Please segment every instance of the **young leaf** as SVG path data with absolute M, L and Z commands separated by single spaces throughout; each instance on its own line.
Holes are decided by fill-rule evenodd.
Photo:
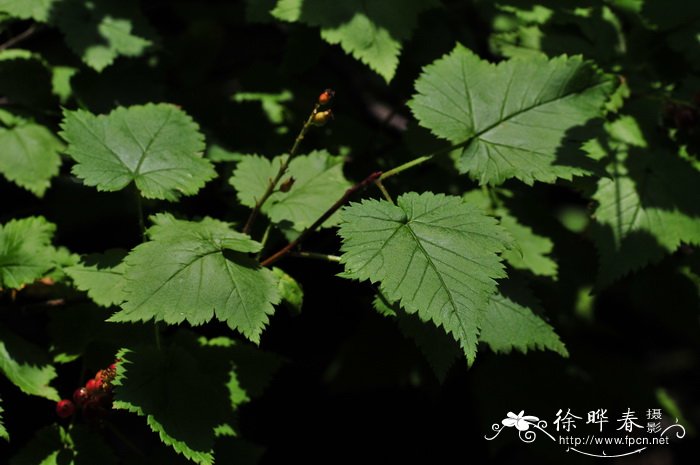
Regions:
M 62 148 L 62 144 L 46 127 L 32 123 L 28 123 L 10 128 L 0 127 L 0 146 L 4 147 L 0 155 L 0 171 L 7 179 L 41 197 L 49 186 L 51 178 L 58 174 L 61 159 L 58 153 Z
M 611 137 L 607 142 L 610 161 L 608 168 L 609 176 L 599 180 L 593 199 L 599 203 L 594 213 L 593 237 L 600 255 L 599 286 L 607 285 L 628 273 L 649 263 L 658 261 L 669 253 L 675 251 L 682 242 L 700 245 L 700 207 L 696 200 L 696 186 L 700 185 L 700 170 L 688 161 L 659 147 L 650 148 L 634 118 L 626 116 L 607 126 Z M 596 146 L 588 146 L 593 151 Z
M 49 17 L 49 15 L 53 6 L 58 0 L 0 0 L 0 13 L 5 13 L 13 17 L 21 19 L 33 19 L 37 21 L 45 22 Z
M 340 44 L 344 51 L 366 64 L 380 75 L 388 82 L 393 78 L 398 65 L 402 42 L 410 38 L 417 23 L 418 14 L 439 4 L 433 0 L 368 0 L 361 2 L 354 0 L 338 0 L 331 2 L 323 0 L 280 0 L 271 14 L 277 18 L 286 21 L 303 23 L 321 28 L 321 35 L 329 44 Z
M 309 226 L 342 196 L 350 184 L 343 176 L 341 158 L 332 156 L 326 151 L 315 151 L 307 155 L 300 155 L 291 160 L 283 181 L 291 177 L 294 181 L 288 192 L 277 191 L 271 195 L 262 210 L 273 222 L 278 223 L 285 221 L 291 222 L 294 229 L 301 231 Z M 281 161 L 281 156 L 270 160 L 252 154 L 239 163 L 229 183 L 236 188 L 240 202 L 249 207 L 255 206 L 255 201 L 262 196 L 270 179 L 276 175 Z M 337 223 L 339 217 L 334 214 L 323 226 L 331 226 Z
M 47 356 L 40 348 L 24 340 L 4 329 L 0 329 L 0 371 L 16 386 L 26 394 L 40 396 L 57 402 L 60 398 L 55 389 L 48 384 L 57 376 L 54 367 L 50 364 Z
M 258 342 L 262 331 L 280 298 L 275 277 L 270 270 L 263 268 L 246 253 L 259 251 L 262 246 L 245 235 L 232 231 L 227 223 L 207 218 L 199 222 L 177 220 L 168 215 L 155 215 L 153 219 L 154 225 L 147 231 L 151 240 L 136 247 L 126 258 L 124 301 L 121 310 L 112 316 L 109 321 L 121 322 L 154 320 L 174 324 L 186 321 L 194 325 L 202 324 L 216 317 L 254 342 Z
M 508 294 L 497 293 L 492 296 L 482 320 L 479 340 L 488 344 L 495 353 L 508 353 L 515 349 L 525 354 L 530 350 L 551 350 L 565 357 L 569 355 L 565 346 L 554 331 L 552 327 L 534 313 L 530 308 L 535 306 L 534 300 L 524 288 L 510 286 L 503 284 L 504 290 Z M 524 301 L 528 305 L 523 305 Z
M 73 173 L 84 181 L 85 185 L 96 186 L 99 191 L 116 191 L 124 188 L 133 181 L 144 197 L 158 199 L 175 200 L 181 195 L 194 195 L 206 182 L 216 176 L 212 163 L 203 157 L 204 141 L 195 122 L 185 113 L 174 105 L 164 104 L 149 104 L 143 106 L 119 107 L 107 115 L 96 116 L 84 110 L 65 111 L 61 135 L 69 144 L 66 152 L 78 163 L 73 168 Z
M 80 0 L 62 0 L 57 4 L 54 21 L 64 34 L 68 46 L 91 68 L 100 71 L 112 64 L 117 57 L 122 56 L 134 57 L 141 56 L 153 43 L 153 33 L 139 9 L 138 3 L 133 0 L 102 0 L 95 2 L 87 2 Z
M 51 244 L 52 237 L 56 226 L 41 217 L 30 217 L 28 218 L 11 220 L 4 225 L 0 225 L 0 288 L 11 288 L 15 289 L 32 282 L 47 273 L 56 265 L 57 251 Z
M 494 278 L 506 277 L 498 254 L 511 240 L 497 224 L 495 220 L 486 216 L 477 208 L 465 203 L 458 197 L 429 193 L 407 193 L 398 198 L 396 206 L 386 201 L 367 200 L 344 209 L 339 233 L 343 240 L 341 261 L 345 264 L 345 277 L 381 283 L 382 293 L 391 301 L 397 302 L 410 313 L 418 313 L 423 320 L 431 320 L 453 335 L 460 344 L 470 363 L 474 362 L 479 322 L 490 296 L 496 289 Z
M 199 464 L 210 465 L 214 463 L 212 452 L 215 438 L 214 429 L 225 420 L 225 407 L 229 401 L 224 384 L 219 385 L 212 382 L 207 373 L 200 369 L 200 365 L 195 357 L 182 348 L 174 346 L 166 348 L 143 347 L 130 351 L 121 351 L 118 356 L 121 360 L 118 377 L 115 381 L 115 393 L 114 408 L 126 410 L 145 417 L 150 428 L 160 436 L 161 441 L 189 459 Z
M 112 249 L 102 254 L 95 254 L 87 256 L 82 263 L 69 267 L 64 270 L 73 280 L 78 289 L 86 292 L 93 301 L 99 305 L 107 307 L 119 304 L 124 301 L 124 292 L 125 280 L 124 276 L 125 266 L 122 260 L 126 254 L 122 249 Z
M 570 179 L 574 176 L 592 174 L 594 166 L 578 149 L 582 137 L 575 135 L 575 130 L 594 118 L 602 115 L 602 107 L 614 87 L 613 81 L 599 72 L 591 63 L 576 57 L 513 59 L 494 65 L 482 60 L 459 44 L 451 53 L 427 66 L 415 84 L 417 93 L 409 104 L 420 124 L 429 129 L 437 136 L 462 147 L 458 165 L 460 172 L 468 173 L 482 184 L 499 184 L 513 176 L 530 185 L 537 181 L 552 182 L 559 178 Z

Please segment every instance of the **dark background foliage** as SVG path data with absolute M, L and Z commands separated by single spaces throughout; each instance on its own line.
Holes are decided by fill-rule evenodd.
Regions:
M 460 359 L 440 381 L 414 343 L 372 308 L 372 287 L 338 278 L 339 265 L 286 257 L 283 267 L 302 284 L 306 295 L 300 315 L 280 307 L 262 337 L 261 348 L 280 355 L 284 362 L 261 397 L 241 408 L 237 431 L 247 441 L 261 447 L 260 463 L 428 461 L 432 463 L 509 463 L 589 461 L 546 444 L 524 445 L 515 440 L 485 441 L 484 434 L 509 411 L 525 411 L 552 421 L 558 408 L 581 412 L 605 407 L 611 412 L 677 406 L 689 431 L 700 425 L 698 309 L 698 286 L 686 269 L 697 269 L 697 249 L 687 246 L 601 290 L 594 288 L 599 264 L 586 224 L 591 206 L 585 180 L 529 187 L 512 180 L 505 185 L 516 194 L 506 202 L 538 231 L 554 239 L 559 280 L 527 276 L 549 319 L 572 355 L 566 360 L 550 352 L 498 355 L 482 348 L 473 367 Z M 494 20 L 499 13 L 490 2 L 444 1 L 442 7 L 422 13 L 413 36 L 404 45 L 397 74 L 389 85 L 372 70 L 320 39 L 316 27 L 247 19 L 245 1 L 148 0 L 139 5 L 156 38 L 152 51 L 136 58 L 122 57 L 100 73 L 82 66 L 57 29 L 43 26 L 21 46 L 41 53 L 50 64 L 74 66 L 80 70 L 71 80 L 74 94 L 64 105 L 105 113 L 118 106 L 165 100 L 179 105 L 199 123 L 209 142 L 233 152 L 275 155 L 287 150 L 321 89 L 331 87 L 337 92 L 334 123 L 312 132 L 304 142 L 304 150 L 323 147 L 347 154 L 346 175 L 353 180 L 433 150 L 437 143 L 415 124 L 406 105 L 421 67 L 444 55 L 459 41 L 490 62 L 503 59 L 494 37 Z M 129 192 L 100 193 L 77 182 L 66 162 L 43 200 L 0 179 L 0 223 L 17 216 L 42 215 L 57 225 L 56 243 L 82 254 L 114 248 L 130 249 L 140 242 L 136 208 Z M 549 23 L 542 49 L 550 55 L 581 53 L 633 83 L 633 97 L 649 92 L 651 82 L 680 82 L 697 70 L 697 65 L 664 40 L 664 32 L 649 32 L 619 2 L 583 2 L 598 11 L 606 3 L 618 14 L 627 40 L 627 53 L 614 54 L 607 25 L 600 18 L 574 19 L 557 10 L 561 20 Z M 195 196 L 173 203 L 146 201 L 146 214 L 167 209 L 187 217 L 209 216 L 239 222 L 247 214 L 227 182 L 231 163 L 218 163 L 219 176 Z M 0 460 L 14 455 L 41 426 L 55 422 L 53 403 L 18 393 L 4 378 L 0 380 L 6 426 L 12 427 L 12 442 L 0 441 Z M 0 294 L 1 323 L 43 347 L 49 343 L 48 323 L 53 319 L 41 296 Z M 455 173 L 447 157 L 389 180 L 388 187 L 395 193 L 412 190 L 457 193 L 476 185 Z M 690 435 L 680 443 L 627 459 L 624 463 L 689 463 L 697 453 L 696 438 Z M 271 122 L 258 101 L 238 102 L 231 97 L 241 92 L 277 93 L 291 91 L 280 121 Z M 133 434 L 137 446 L 148 450 L 158 446 L 141 419 L 115 412 L 114 423 Z M 28 102 L 42 122 L 58 130 L 59 106 L 49 95 L 42 101 Z M 80 363 L 62 365 L 56 385 L 60 392 L 70 392 L 80 374 Z M 334 233 L 326 231 L 312 237 L 313 250 L 335 253 L 340 243 Z M 30 21 L 3 23 L 4 41 L 27 28 Z M 109 360 L 111 347 L 97 348 L 89 366 L 96 369 Z M 23 84 L 34 89 L 47 83 L 27 69 Z M 202 331 L 209 336 L 227 334 L 224 325 L 207 324 Z M 122 453 L 125 446 L 107 430 L 105 439 Z M 652 118 L 662 118 L 663 101 L 653 103 Z M 570 226 L 577 219 L 583 222 L 580 228 Z M 19 79 L 5 74 L 0 81 Z

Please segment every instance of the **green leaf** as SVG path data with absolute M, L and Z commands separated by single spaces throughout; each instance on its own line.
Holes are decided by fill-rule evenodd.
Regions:
M 494 278 L 506 277 L 498 254 L 511 242 L 509 236 L 497 225 L 495 220 L 486 216 L 477 208 L 465 203 L 458 197 L 429 193 L 408 193 L 399 197 L 395 206 L 386 201 L 367 200 L 344 209 L 339 233 L 343 239 L 341 262 L 345 264 L 345 277 L 381 283 L 381 291 L 391 302 L 397 302 L 410 313 L 418 313 L 422 320 L 431 320 L 453 335 L 472 364 L 475 358 L 479 322 L 490 296 L 496 289 Z
M 658 145 L 649 146 L 636 120 L 629 116 L 624 116 L 607 126 L 610 139 L 603 145 L 591 145 L 591 150 L 600 147 L 608 151 L 609 163 L 608 169 L 609 177 L 599 179 L 593 198 L 598 204 L 594 214 L 595 223 L 592 232 L 600 257 L 598 286 L 605 286 L 632 271 L 659 260 L 677 249 L 681 243 L 700 244 L 700 207 L 696 201 L 697 195 L 696 189 L 700 182 L 700 171 L 690 162 Z
M 10 128 L 0 128 L 0 146 L 4 147 L 0 155 L 0 172 L 9 180 L 39 196 L 42 197 L 50 184 L 50 179 L 58 174 L 61 159 L 58 153 L 63 147 L 61 142 L 45 127 L 34 123 L 29 123 Z
M 87 256 L 82 263 L 65 269 L 66 274 L 71 277 L 79 290 L 85 291 L 92 300 L 99 305 L 107 307 L 119 304 L 124 301 L 124 287 L 126 283 L 124 277 L 125 265 L 122 260 L 126 254 L 122 249 L 111 249 L 102 254 L 95 254 Z
M 258 342 L 262 331 L 280 298 L 275 277 L 270 270 L 263 268 L 246 253 L 259 251 L 262 246 L 245 235 L 232 231 L 227 223 L 207 218 L 199 222 L 177 220 L 167 214 L 152 217 L 154 224 L 147 232 L 151 240 L 136 247 L 125 259 L 126 269 L 125 301 L 121 310 L 109 319 L 115 322 L 156 320 L 176 324 L 186 321 L 193 325 L 200 325 L 216 317 L 254 342 Z
M 0 0 L 0 13 L 6 13 L 13 17 L 23 19 L 33 19 L 37 21 L 43 22 L 47 21 L 52 8 L 57 1 L 58 0 Z
M 272 271 L 278 279 L 278 290 L 283 302 L 293 310 L 298 313 L 301 311 L 304 296 L 302 287 L 297 281 L 288 274 L 279 268 L 273 266 Z
M 236 168 L 229 182 L 236 190 L 238 199 L 241 204 L 251 208 L 254 207 L 258 199 L 262 198 L 268 185 L 275 177 L 279 169 L 283 156 L 278 156 L 271 160 L 258 155 L 246 155 L 237 163 Z
M 3 423 L 2 413 L 3 413 L 2 403 L 2 399 L 0 396 L 0 438 L 2 438 L 8 441 L 10 440 L 9 434 L 6 429 Z
M 367 0 L 360 2 L 353 0 L 338 0 L 331 2 L 323 0 L 279 0 L 275 9 L 271 12 L 273 16 L 284 21 L 299 22 L 320 27 L 322 38 L 331 44 L 340 44 L 344 51 L 367 65 L 389 82 L 393 78 L 397 68 L 403 42 L 411 37 L 416 26 L 418 15 L 423 11 L 439 4 L 433 0 Z
M 61 0 L 56 9 L 54 21 L 64 34 L 67 45 L 91 68 L 100 71 L 113 63 L 118 56 L 137 57 L 143 55 L 152 44 L 154 34 L 140 11 L 138 3 L 133 0 L 104 0 L 94 1 L 72 0 Z
M 290 161 L 287 172 L 281 181 L 294 178 L 293 185 L 287 193 L 278 191 L 271 195 L 262 210 L 273 222 L 278 223 L 285 221 L 292 223 L 293 228 L 300 231 L 308 227 L 339 199 L 351 184 L 343 177 L 341 157 L 335 157 L 324 151 L 315 151 L 309 154 L 297 156 Z M 278 172 L 282 157 L 276 157 L 272 161 L 256 155 L 248 156 L 238 164 L 230 181 L 231 185 L 236 188 L 240 203 L 253 208 L 257 199 L 262 196 L 269 182 Z M 339 215 L 333 215 L 322 225 L 328 227 L 337 224 Z
M 25 393 L 42 397 L 56 401 L 60 399 L 55 389 L 49 385 L 56 376 L 56 372 L 45 353 L 38 347 L 20 338 L 7 330 L 0 328 L 0 370 L 8 379 L 12 383 Z
M 11 220 L 4 225 L 0 225 L 0 287 L 16 289 L 45 275 L 55 266 L 58 252 L 51 244 L 52 237 L 56 226 L 41 217 L 30 217 L 28 218 Z
M 524 225 L 504 207 L 493 208 L 491 197 L 482 190 L 472 190 L 463 195 L 464 200 L 479 206 L 486 213 L 490 212 L 500 220 L 500 224 L 514 239 L 513 247 L 503 252 L 502 257 L 515 269 L 531 270 L 535 275 L 557 277 L 557 263 L 547 255 L 553 250 L 553 242 L 548 238 L 534 233 L 530 227 Z
M 513 176 L 530 185 L 537 181 L 552 182 L 559 178 L 570 179 L 574 176 L 593 174 L 594 164 L 578 150 L 582 139 L 576 132 L 591 119 L 602 115 L 602 107 L 614 87 L 614 81 L 603 75 L 590 63 L 576 57 L 513 59 L 494 65 L 482 60 L 459 44 L 451 53 L 424 68 L 423 73 L 415 83 L 416 93 L 409 105 L 421 125 L 429 129 L 437 136 L 460 146 L 461 153 L 458 163 L 459 172 L 468 173 L 482 184 L 499 184 Z
M 551 350 L 565 357 L 569 355 L 567 350 L 551 326 L 535 314 L 530 308 L 536 305 L 526 288 L 510 286 L 506 283 L 502 286 L 507 294 L 497 293 L 492 296 L 481 323 L 481 332 L 479 340 L 488 344 L 495 353 L 508 353 L 515 349 L 525 354 L 530 350 Z
M 107 115 L 96 116 L 84 110 L 65 111 L 61 135 L 69 144 L 66 152 L 78 163 L 73 168 L 73 173 L 84 181 L 85 185 L 96 186 L 99 191 L 115 191 L 123 189 L 133 181 L 144 197 L 158 199 L 175 200 L 181 195 L 193 195 L 209 180 L 215 176 L 215 171 L 211 163 L 201 156 L 204 149 L 204 140 L 195 122 L 185 113 L 176 106 L 167 104 L 149 104 L 143 106 L 119 107 Z
M 225 420 L 225 406 L 228 402 L 228 396 L 224 385 L 212 382 L 207 372 L 202 370 L 197 359 L 182 348 L 173 346 L 165 348 L 144 347 L 120 352 L 120 369 L 115 384 L 114 408 L 126 410 L 145 417 L 150 428 L 160 436 L 161 441 L 190 460 L 200 464 L 212 465 L 214 461 L 212 453 L 215 437 L 214 429 Z
M 500 218 L 501 226 L 508 231 L 514 239 L 515 245 L 512 249 L 504 251 L 503 258 L 512 266 L 517 269 L 531 270 L 535 275 L 557 277 L 557 263 L 548 256 L 551 252 L 553 248 L 553 242 L 548 238 L 534 233 L 531 228 L 520 223 L 517 219 L 504 209 L 498 209 L 497 214 Z

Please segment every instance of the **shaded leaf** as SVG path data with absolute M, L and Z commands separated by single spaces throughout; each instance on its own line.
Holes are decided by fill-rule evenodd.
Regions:
M 481 323 L 480 342 L 485 342 L 495 353 L 509 353 L 514 349 L 526 354 L 530 350 L 551 350 L 565 357 L 569 355 L 567 349 L 551 326 L 534 313 L 532 309 L 536 307 L 536 303 L 526 288 L 513 286 L 512 283 L 506 283 L 502 286 L 507 294 L 497 293 L 492 296 Z
M 48 273 L 56 264 L 58 251 L 50 244 L 55 230 L 55 225 L 47 221 L 42 217 L 29 217 L 22 219 L 14 219 L 0 226 L 0 287 L 17 288 L 32 282 Z
M 598 204 L 593 216 L 595 220 L 592 232 L 600 257 L 599 286 L 607 285 L 626 274 L 651 262 L 656 262 L 679 247 L 682 242 L 700 245 L 700 205 L 694 200 L 697 196 L 695 186 L 700 185 L 700 171 L 688 161 L 660 146 L 649 147 L 644 134 L 633 117 L 624 116 L 607 126 L 610 136 L 603 147 L 599 144 L 589 145 L 589 151 L 599 147 L 608 157 L 608 176 L 599 180 L 593 198 Z
M 24 340 L 4 329 L 0 329 L 0 371 L 16 386 L 26 394 L 40 396 L 57 402 L 60 398 L 55 389 L 49 385 L 56 376 L 56 372 L 45 353 L 38 347 Z
M 315 151 L 309 154 L 297 156 L 292 159 L 282 180 L 294 179 L 292 186 L 288 192 L 275 191 L 261 209 L 273 222 L 278 223 L 285 221 L 292 223 L 293 228 L 300 231 L 309 226 L 339 199 L 350 185 L 342 173 L 342 157 L 335 157 L 324 151 Z M 240 203 L 253 208 L 257 199 L 261 197 L 270 181 L 278 172 L 282 157 L 277 157 L 271 160 L 255 155 L 247 157 L 238 164 L 230 181 L 237 191 Z M 339 218 L 336 213 L 323 224 L 327 227 L 337 224 Z
M 6 13 L 13 17 L 23 19 L 32 19 L 43 22 L 47 21 L 52 8 L 55 3 L 61 0 L 0 0 L 0 13 Z
M 439 4 L 433 0 L 367 0 L 360 2 L 353 0 L 338 0 L 331 2 L 320 0 L 279 0 L 276 7 L 271 11 L 272 15 L 279 19 L 292 22 L 300 22 L 321 28 L 321 37 L 330 44 L 339 44 L 345 52 L 366 64 L 380 75 L 388 82 L 393 78 L 397 68 L 403 42 L 411 37 L 416 26 L 418 15 L 423 11 Z
M 66 43 L 87 65 L 96 70 L 100 71 L 112 64 L 117 57 L 122 56 L 134 57 L 141 56 L 153 43 L 153 33 L 139 9 L 139 3 L 133 0 L 101 0 L 97 1 L 61 0 L 56 9 L 53 20 L 65 35 Z
M 214 429 L 225 420 L 225 409 L 221 408 L 228 403 L 224 384 L 219 385 L 211 381 L 207 373 L 201 370 L 196 358 L 180 347 L 169 347 L 158 350 L 152 346 L 119 352 L 120 368 L 115 384 L 114 408 L 126 410 L 145 417 L 150 428 L 160 436 L 161 441 L 189 459 L 199 464 L 213 464 Z
M 89 297 L 99 305 L 107 307 L 119 304 L 124 301 L 124 287 L 126 283 L 124 278 L 125 264 L 121 261 L 127 253 L 120 249 L 111 249 L 102 254 L 95 254 L 85 257 L 81 263 L 64 270 L 73 280 L 79 290 L 86 291 Z
M 61 161 L 58 153 L 63 147 L 61 143 L 46 127 L 32 123 L 27 123 L 11 128 L 0 128 L 0 145 L 4 148 L 0 154 L 0 172 L 9 180 L 41 197 L 49 186 L 51 178 L 57 175 Z

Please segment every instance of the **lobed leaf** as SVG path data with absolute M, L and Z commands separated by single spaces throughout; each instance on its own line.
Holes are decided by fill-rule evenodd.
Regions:
M 210 161 L 203 158 L 204 140 L 195 122 L 185 113 L 176 106 L 167 104 L 149 104 L 144 106 L 119 107 L 107 115 L 96 116 L 84 110 L 64 111 L 61 136 L 68 142 L 67 153 L 77 162 L 72 172 L 84 181 L 85 185 L 94 186 L 101 191 L 118 191 L 133 182 L 145 198 L 175 200 L 181 195 L 193 195 L 216 174 Z
M 39 396 L 54 401 L 58 401 L 60 397 L 54 388 L 50 386 L 50 382 L 57 376 L 55 370 L 45 353 L 38 347 L 4 329 L 0 329 L 0 370 L 7 378 L 11 382 L 26 394 Z
M 360 2 L 353 0 L 338 0 L 331 2 L 320 0 L 279 0 L 270 14 L 283 21 L 298 22 L 320 27 L 322 38 L 331 44 L 339 44 L 345 52 L 352 55 L 378 73 L 388 82 L 394 77 L 398 64 L 402 46 L 402 42 L 410 38 L 416 26 L 418 15 L 422 12 L 439 4 L 433 0 L 367 0 Z
M 47 221 L 42 217 L 29 217 L 22 219 L 13 219 L 0 227 L 0 287 L 16 289 L 43 276 L 55 267 L 61 256 L 61 251 L 53 247 L 51 243 L 55 229 L 55 225 Z
M 52 178 L 58 174 L 61 162 L 59 151 L 64 147 L 61 143 L 46 127 L 32 123 L 28 123 L 10 128 L 0 127 L 0 145 L 4 148 L 0 155 L 0 171 L 7 179 L 28 190 L 38 196 L 42 198 Z
M 215 430 L 225 419 L 225 409 L 221 408 L 228 403 L 226 388 L 212 382 L 207 373 L 201 370 L 197 359 L 181 347 L 173 346 L 168 348 L 143 347 L 122 351 L 117 355 L 120 359 L 118 377 L 115 381 L 115 391 L 114 408 L 129 411 L 145 418 L 149 427 L 158 434 L 162 442 L 195 463 L 209 465 L 214 463 L 213 453 Z
M 345 277 L 381 283 L 381 291 L 389 301 L 397 302 L 410 313 L 418 313 L 422 320 L 432 320 L 436 325 L 441 326 L 459 342 L 470 363 L 475 359 L 479 323 L 491 295 L 496 289 L 496 278 L 506 277 L 498 252 L 503 251 L 510 242 L 509 236 L 497 225 L 495 220 L 486 216 L 477 208 L 465 203 L 458 197 L 429 193 L 408 193 L 398 197 L 396 206 L 386 201 L 368 200 L 346 207 L 343 211 L 339 233 L 343 240 L 341 261 L 345 266 Z
M 427 66 L 415 84 L 416 92 L 409 105 L 421 125 L 429 129 L 437 136 L 460 146 L 461 153 L 457 165 L 461 173 L 468 173 L 482 184 L 499 184 L 514 177 L 528 184 L 538 181 L 552 182 L 559 178 L 570 179 L 574 176 L 593 174 L 595 165 L 578 149 L 584 137 L 575 133 L 593 118 L 602 116 L 602 107 L 615 86 L 612 80 L 598 71 L 592 64 L 577 57 L 562 56 L 551 60 L 538 56 L 527 59 L 513 59 L 494 65 L 483 60 L 459 44 L 451 53 Z
M 258 342 L 262 331 L 280 298 L 275 277 L 270 270 L 263 268 L 246 253 L 259 251 L 261 246 L 246 235 L 232 231 L 227 223 L 207 218 L 199 222 L 177 220 L 168 215 L 155 215 L 153 219 L 154 225 L 147 231 L 151 240 L 138 246 L 124 259 L 126 264 L 124 293 L 125 299 L 121 309 L 108 320 L 117 322 L 154 320 L 176 325 L 184 321 L 194 325 L 202 324 L 216 317 L 254 342 Z
M 342 196 L 350 184 L 345 178 L 342 171 L 342 158 L 333 156 L 325 151 L 315 151 L 307 155 L 296 156 L 290 161 L 287 172 L 281 181 L 293 178 L 293 184 L 288 192 L 282 192 L 278 190 L 271 195 L 261 210 L 275 223 L 290 222 L 295 230 L 301 231 L 309 226 Z M 243 205 L 253 207 L 258 199 L 262 197 L 270 181 L 278 172 L 282 157 L 277 157 L 271 160 L 256 155 L 247 156 L 239 163 L 229 183 L 236 189 L 239 200 Z M 339 215 L 334 215 L 322 225 L 327 227 L 337 224 Z

